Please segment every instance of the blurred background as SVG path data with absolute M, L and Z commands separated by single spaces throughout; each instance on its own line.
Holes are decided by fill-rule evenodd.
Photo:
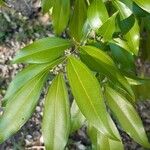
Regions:
M 53 36 L 53 30 L 51 20 L 49 15 L 44 15 L 41 13 L 40 0 L 6 0 L 10 8 L 0 8 L 0 103 L 5 93 L 7 88 L 10 82 L 17 72 L 25 66 L 22 64 L 15 64 L 11 65 L 10 62 L 17 51 L 26 45 L 26 44 L 31 43 L 37 39 L 49 36 Z M 26 123 L 18 133 L 9 139 L 4 143 L 0 145 L 0 150 L 21 150 L 25 149 L 36 150 L 44 149 L 43 139 L 41 133 L 41 123 L 43 106 L 44 92 L 43 93 L 34 114 L 33 114 L 31 119 Z M 89 139 L 86 133 L 86 128 L 84 125 L 82 128 L 71 135 L 66 149 L 73 150 L 91 150 L 91 144 Z M 150 101 L 144 97 L 141 102 L 140 100 L 137 105 L 137 109 L 141 117 L 148 135 L 150 139 Z M 120 129 L 120 133 L 121 133 L 126 150 L 145 150 L 136 143 L 127 135 Z M 140 57 L 136 62 L 138 72 L 144 74 L 150 78 L 150 61 L 143 61 Z M 148 87 L 145 92 L 145 93 L 149 92 Z M 0 106 L 0 113 L 2 112 L 2 108 Z

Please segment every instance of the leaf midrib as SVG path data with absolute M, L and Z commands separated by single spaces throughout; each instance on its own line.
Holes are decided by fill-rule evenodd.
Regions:
M 109 56 L 107 56 L 108 55 L 100 50 L 100 51 L 99 50 L 95 49 L 95 47 L 94 48 L 89 46 L 85 46 L 82 48 L 84 52 L 85 51 L 89 55 L 98 59 L 100 58 L 100 55 L 102 55 L 109 63 L 108 65 L 115 67 L 115 65 L 114 65 L 113 61 L 111 60 L 111 58 L 109 58 Z M 107 64 L 105 61 L 102 60 L 99 60 Z M 91 51 L 91 50 L 88 50 L 93 48 L 93 50 Z M 88 48 L 86 51 L 86 47 Z M 96 52 L 94 53 L 94 51 Z M 97 52 L 97 55 L 96 55 Z M 93 52 L 92 52 L 93 51 Z
M 76 71 L 74 66 L 72 62 L 70 60 L 70 64 L 71 64 L 74 71 L 78 79 L 78 80 L 83 88 L 84 92 L 85 90 L 85 94 L 86 94 L 89 101 L 94 111 L 94 112 L 98 118 L 101 124 L 102 123 L 103 124 L 99 116 L 99 115 L 95 109 L 93 103 L 92 105 L 91 99 L 87 92 L 82 83 L 82 81 L 78 75 L 78 73 Z
M 128 119 L 128 117 L 126 116 L 126 113 L 124 113 L 120 108 L 117 102 L 114 100 L 114 103 L 117 105 L 118 108 L 120 111 L 123 112 L 122 115 L 126 118 L 126 120 L 128 120 L 128 123 L 133 127 L 132 130 L 134 130 L 135 131 L 135 133 L 138 133 L 138 131 L 136 130 L 136 125 L 131 123 L 130 119 Z M 143 140 L 140 138 L 141 141 L 145 143 Z M 114 96 L 111 96 L 111 97 L 114 97 Z M 139 137 L 141 136 L 139 135 Z M 110 94 L 111 95 L 111 94 Z M 112 98 L 113 99 L 113 98 Z M 126 104 L 125 104 L 126 105 Z M 126 107 L 126 106 L 125 106 Z
M 46 73 L 44 73 L 36 82 L 34 86 L 31 91 L 30 91 L 26 97 L 27 100 L 28 98 L 32 93 L 33 90 L 34 92 L 35 88 L 39 82 L 44 76 Z M 22 112 L 22 107 L 21 107 L 17 110 L 19 111 L 16 111 L 15 115 L 13 116 L 18 116 L 16 114 L 18 114 L 21 110 Z M 21 106 L 26 106 L 25 105 L 26 101 L 25 99 Z M 13 100 L 19 95 L 19 91 L 17 94 L 13 99 Z M 23 123 L 27 121 L 24 119 L 24 122 L 23 120 L 21 124 L 25 124 Z M 12 121 L 8 120 L 10 121 L 8 122 L 14 122 Z M 14 118 L 11 119 L 14 120 Z M 20 89 L 20 91 L 21 91 L 21 90 Z M 9 104 L 9 103 L 8 102 L 8 104 Z M 5 115 L 5 114 L 4 113 L 4 115 Z
M 56 99 L 54 101 L 54 121 L 53 119 L 54 125 L 53 123 L 54 127 L 53 125 L 53 132 L 52 130 L 53 134 L 52 132 L 53 136 L 53 143 L 52 141 L 53 145 L 52 147 L 55 148 L 55 146 L 57 143 L 55 145 L 56 140 L 57 142 L 56 135 L 57 130 L 56 132 L 55 130 L 57 125 L 56 118 L 57 113 L 56 106 L 56 102 L 58 101 L 58 97 L 59 85 L 59 81 L 58 76 L 56 81 L 57 81 L 56 87 L 56 91 L 55 95 Z
M 26 82 L 30 82 L 28 81 L 32 82 L 34 79 L 35 81 L 35 77 L 36 79 L 43 71 L 43 75 L 45 71 L 46 73 L 50 68 L 51 64 L 48 64 L 50 65 L 45 66 L 45 68 L 37 74 L 32 77 L 34 78 L 32 78 Z M 9 95 L 7 99 L 9 99 L 9 96 L 10 98 L 16 91 L 17 93 L 16 94 L 14 98 L 13 99 L 9 101 L 10 102 L 20 94 L 22 87 L 23 89 L 23 84 L 21 87 L 20 85 L 20 89 L 19 87 L 18 92 L 17 90 L 15 91 L 14 92 L 13 94 L 9 94 Z M 54 64 L 54 66 L 55 66 L 55 65 Z M 8 104 L 9 104 L 10 103 L 8 103 Z
M 66 87 L 64 87 L 65 85 L 64 84 L 66 83 L 64 82 L 62 75 L 60 78 L 61 78 L 61 85 L 62 85 L 62 88 L 63 89 L 62 92 L 64 96 L 64 103 L 65 103 L 65 116 L 67 116 L 66 118 L 71 116 L 68 116 L 68 113 L 67 112 L 68 112 L 67 109 L 68 108 L 68 103 L 67 103 L 68 97 L 65 97 L 66 95 L 65 95 L 65 90 L 66 92 L 68 91 L 66 91 Z M 67 129 L 65 133 L 65 136 L 67 136 L 68 133 L 69 125 L 68 125 L 68 119 L 66 119 L 66 122 L 67 122 Z M 67 95 L 68 96 L 68 95 Z
M 68 46 L 69 47 L 70 44 L 69 43 L 67 44 L 63 44 L 58 46 L 47 48 L 43 50 L 44 49 L 40 50 L 33 52 L 28 51 L 30 52 L 29 54 L 27 50 L 25 50 L 21 51 L 19 55 L 18 53 L 18 58 L 16 59 L 22 59 L 22 58 L 30 56 L 43 52 L 44 53 L 46 51 L 48 51 L 60 48 L 66 47 Z M 60 52 L 66 50 L 64 49 L 62 50 L 60 50 Z M 21 53 L 23 53 L 23 57 L 21 55 L 20 57 Z M 25 51 L 25 55 L 24 53 Z M 16 55 L 16 57 L 17 57 L 17 56 Z M 67 49 L 67 48 L 66 48 L 66 49 Z

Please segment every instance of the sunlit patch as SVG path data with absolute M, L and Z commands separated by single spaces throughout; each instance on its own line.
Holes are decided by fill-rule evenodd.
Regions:
M 102 25 L 102 21 L 100 20 L 99 16 L 95 16 L 92 20 L 92 24 L 91 22 L 92 28 L 97 29 Z
M 134 40 L 139 40 L 139 35 L 135 35 L 134 38 Z

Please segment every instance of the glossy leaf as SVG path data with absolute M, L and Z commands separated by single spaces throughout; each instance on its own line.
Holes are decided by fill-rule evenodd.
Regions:
M 55 33 L 58 35 L 60 35 L 64 30 L 67 26 L 68 24 L 70 13 L 70 0 L 55 0 L 53 8 L 53 12 L 52 14 L 53 18 L 53 22 Z
M 131 0 L 121 0 L 119 1 L 123 2 L 131 11 L 133 6 L 133 1 Z M 119 0 L 115 0 L 117 1 Z
M 150 148 L 150 145 L 147 138 L 144 128 L 142 124 L 142 122 L 139 116 L 134 108 L 124 97 L 114 90 L 109 87 L 107 87 L 106 90 L 106 94 L 108 105 L 111 109 L 119 121 L 122 127 L 134 140 L 140 144 L 145 147 Z
M 76 100 L 74 100 L 71 107 L 71 133 L 75 132 L 77 130 L 82 127 L 82 126 L 86 120 L 86 119 L 81 112 L 75 101 Z
M 113 1 L 113 4 L 117 10 L 119 10 L 120 19 L 119 24 L 119 26 L 121 30 L 121 34 L 126 34 L 133 26 L 135 21 L 135 17 L 129 7 L 122 2 L 118 0 L 114 0 L 116 1 Z
M 119 93 L 127 99 L 131 104 L 135 105 L 136 98 L 135 100 L 135 94 L 134 97 L 129 94 L 126 90 L 118 86 L 113 83 L 109 82 L 108 85 L 113 89 Z M 106 86 L 105 84 L 104 86 Z M 131 85 L 131 87 L 132 87 L 132 86 Z M 132 90 L 133 90 L 133 89 L 132 88 Z
M 128 33 L 133 26 L 135 22 L 135 17 L 133 14 L 127 18 L 123 20 L 119 21 L 119 25 L 121 32 L 119 33 L 123 35 Z
M 109 84 L 109 86 L 117 91 L 123 96 L 130 102 L 133 104 L 135 104 L 135 101 L 139 100 L 150 99 L 150 95 L 148 91 L 150 86 L 149 87 L 150 83 L 150 79 L 137 77 L 135 74 L 131 74 L 130 72 L 126 71 L 123 72 L 127 80 L 131 86 L 133 91 L 135 95 L 135 97 L 134 98 L 129 95 L 126 91 L 122 89 L 117 87 L 117 86 L 114 85 L 116 84 L 111 85 L 113 84 Z
M 143 78 L 145 77 L 141 78 L 143 77 L 139 77 L 136 75 L 131 74 L 127 72 L 124 72 L 124 74 L 126 77 L 128 81 L 131 85 L 141 85 L 146 83 L 150 83 L 150 79 L 148 78 Z
M 15 78 L 14 78 L 10 84 L 5 96 L 3 100 L 3 105 L 5 105 L 9 99 L 10 100 L 11 100 L 16 92 L 24 86 L 24 84 L 25 84 L 34 78 L 38 75 L 45 71 L 48 71 L 63 61 L 63 59 L 59 59 L 55 61 L 54 61 L 51 63 L 42 64 L 36 65 L 37 64 L 30 65 L 25 68 L 20 72 L 17 74 Z
M 90 137 L 90 138 L 92 141 L 92 148 L 95 150 L 114 150 L 118 149 L 119 150 L 123 150 L 123 145 L 121 141 L 121 137 L 120 136 L 117 128 L 116 127 L 116 126 L 113 121 L 109 115 L 105 116 L 108 118 L 109 122 L 111 128 L 115 135 L 116 134 L 118 138 L 118 140 L 115 140 L 111 139 L 108 137 L 99 132 L 97 129 L 90 125 L 88 127 L 88 133 Z
M 139 42 L 140 38 L 139 40 L 140 35 L 139 31 L 139 27 L 137 19 L 135 17 L 135 21 L 132 27 L 129 31 L 124 37 L 128 44 L 131 52 L 132 52 L 136 55 L 138 54 L 139 48 Z M 123 3 L 117 0 L 115 0 L 114 3 L 115 7 L 118 9 L 119 9 L 121 19 L 125 19 L 132 15 L 132 11 Z
M 92 46 L 82 46 L 80 52 L 82 61 L 88 65 L 91 69 L 92 70 L 103 74 L 109 78 L 114 84 L 117 84 L 128 91 L 130 94 L 130 95 L 134 97 L 133 91 L 132 90 L 129 84 L 125 78 L 122 75 L 119 71 L 111 58 L 111 57 L 101 50 Z
M 150 13 L 150 1 L 148 0 L 133 0 L 138 6 L 139 4 L 139 8 L 140 7 L 144 10 Z
M 106 107 L 103 100 L 102 93 L 100 86 L 96 78 L 88 68 L 80 61 L 77 58 L 71 57 L 68 58 L 67 69 L 67 74 L 71 88 L 73 94 L 77 104 L 82 113 L 91 124 L 101 132 L 106 135 L 112 138 L 116 138 L 116 134 L 115 136 L 109 125 L 108 120 L 106 117 L 107 115 Z
M 138 5 L 134 2 L 133 3 L 132 10 L 135 15 L 135 16 L 140 17 L 147 17 L 145 16 L 149 15 L 149 13 L 143 9 Z
M 135 0 L 120 0 L 127 5 L 133 13 L 135 16 L 140 17 L 144 17 L 149 14 L 148 13 L 148 12 L 143 9 L 138 5 L 136 5 L 138 4 L 133 1 Z
M 69 32 L 72 38 L 78 42 L 82 41 L 83 38 L 85 33 L 84 32 L 84 26 L 86 22 L 87 16 L 87 10 L 86 1 L 84 0 L 75 0 L 75 2 L 72 16 L 70 22 L 69 28 L 70 30 Z
M 144 17 L 148 15 L 148 14 L 149 13 L 144 10 L 134 2 L 132 1 L 134 0 L 119 0 L 123 3 L 121 4 L 126 4 L 124 6 L 129 8 L 135 16 L 140 17 Z M 116 0 L 114 1 L 118 1 L 118 2 L 120 1 Z
M 98 143 L 99 150 L 117 150 L 115 149 L 120 150 L 124 150 L 124 149 L 123 145 L 121 141 L 117 141 L 109 139 L 108 137 L 103 135 L 104 134 L 98 133 L 98 140 L 99 138 Z
M 93 0 L 88 9 L 87 16 L 88 14 L 88 20 L 92 29 L 97 29 L 107 20 L 109 16 L 108 15 L 107 9 L 106 9 L 105 5 L 102 0 Z
M 53 0 L 42 0 L 42 11 L 45 15 L 45 13 L 49 12 L 50 9 L 53 5 Z
M 150 85 L 150 81 L 145 82 L 144 84 L 134 85 L 132 87 L 133 89 L 137 100 L 144 100 L 142 101 L 146 100 L 149 100 L 150 98 L 150 91 L 149 93 Z
M 64 79 L 62 74 L 60 74 L 54 79 L 51 86 L 48 91 L 44 105 L 44 111 L 42 127 L 43 135 L 44 140 L 46 149 L 49 150 L 60 150 L 64 149 L 67 143 L 70 129 L 70 121 L 69 102 L 68 95 Z
M 104 21 L 104 24 L 100 27 L 98 31 L 98 35 L 102 36 L 104 41 L 108 41 L 111 40 L 114 33 L 116 29 L 116 17 L 118 13 L 117 11 L 116 13 L 114 13 L 110 18 L 109 17 L 105 23 Z
M 65 50 L 71 46 L 71 44 L 69 40 L 65 40 L 60 38 L 52 37 L 47 37 L 49 38 L 44 38 L 33 43 L 27 46 L 20 51 L 18 53 L 15 57 L 13 61 L 13 63 L 46 63 L 51 62 L 58 58 L 64 54 L 64 50 Z
M 105 136 L 99 132 L 99 131 L 94 128 L 95 127 L 90 126 L 88 129 L 88 133 L 92 142 L 92 150 L 117 150 L 115 149 L 120 150 L 124 150 L 123 144 L 122 143 L 120 138 L 120 141 L 117 141 L 110 139 L 106 136 Z
M 12 135 L 16 133 L 25 123 L 31 116 L 32 112 L 33 114 L 34 109 L 38 102 L 39 97 L 44 83 L 47 77 L 47 73 L 43 73 L 41 74 L 40 74 L 34 78 L 29 82 L 28 82 L 18 91 L 14 94 L 12 99 L 6 106 L 4 112 L 2 116 L 0 116 L 0 143 L 4 142 L 7 139 Z
M 119 10 L 119 15 L 120 13 L 121 20 L 125 19 L 132 15 L 132 11 L 122 2 L 118 0 L 114 0 L 113 3 L 115 7 L 115 8 Z
M 111 53 L 114 59 L 118 64 L 120 69 L 123 70 L 127 71 L 125 72 L 129 72 L 134 73 L 135 72 L 134 57 L 131 53 L 128 46 L 126 42 L 118 38 L 116 39 L 115 39 L 109 42 L 110 47 L 111 49 Z
M 123 40 L 119 38 L 114 38 L 113 40 L 109 41 L 110 45 L 111 43 L 115 44 L 120 47 L 127 51 L 131 54 L 133 53 L 131 52 L 129 47 L 126 41 Z
M 134 25 L 131 29 L 124 37 L 128 44 L 131 51 L 136 55 L 138 55 L 139 49 L 140 40 L 140 36 L 139 27 L 137 19 L 135 19 L 135 21 Z
M 87 133 L 89 137 L 92 144 L 92 150 L 98 150 L 97 147 L 98 149 L 97 140 L 97 134 L 98 130 L 95 130 L 97 129 L 92 126 L 93 125 L 88 124 L 87 131 Z

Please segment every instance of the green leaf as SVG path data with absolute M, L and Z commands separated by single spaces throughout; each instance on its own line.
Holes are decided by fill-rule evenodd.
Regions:
M 146 83 L 150 83 L 150 78 L 145 78 L 139 77 L 136 75 L 131 74 L 127 72 L 124 72 L 124 74 L 126 77 L 126 78 L 131 85 L 141 85 Z
M 133 2 L 132 10 L 135 15 L 135 16 L 143 18 L 144 17 L 148 16 L 150 14 L 148 12 L 144 10 L 139 6 L 135 3 Z
M 92 144 L 92 150 L 98 150 L 97 139 L 97 134 L 98 130 L 95 130 L 97 129 L 92 126 L 93 125 L 88 124 L 87 131 L 87 133 L 89 137 Z
M 124 35 L 124 34 L 128 33 L 133 26 L 135 22 L 135 17 L 133 14 L 131 15 L 127 18 L 123 20 L 119 21 L 119 25 L 121 32 L 120 34 Z
M 150 1 L 148 0 L 133 0 L 136 4 L 144 10 L 150 13 Z
M 75 0 L 74 8 L 73 13 L 71 18 L 69 27 L 70 31 L 70 34 L 72 38 L 78 42 L 82 41 L 85 33 L 84 32 L 84 26 L 86 22 L 87 16 L 87 10 L 86 1 L 84 0 Z
M 100 27 L 98 31 L 98 35 L 102 36 L 104 41 L 106 42 L 107 41 L 111 40 L 114 33 L 116 29 L 116 17 L 118 13 L 117 11 L 116 13 L 114 13 L 111 17 L 106 20 L 106 22 L 104 22 L 104 24 Z
M 131 8 L 129 8 L 123 3 L 120 1 L 117 0 L 113 1 L 113 4 L 117 10 L 119 10 L 120 19 L 119 24 L 119 26 L 121 30 L 121 34 L 124 34 L 128 32 L 133 26 L 135 21 L 135 17 L 130 9 Z
M 121 18 L 121 20 L 123 20 L 127 18 L 132 15 L 132 12 L 125 4 L 118 0 L 114 0 L 113 3 L 113 4 L 118 11 L 119 9 L 119 14 Z
M 98 133 L 98 146 L 100 149 L 101 150 L 124 150 L 124 149 L 123 145 L 121 141 L 117 141 L 110 139 L 106 136 L 100 133 Z
M 127 99 L 131 104 L 135 105 L 135 100 L 136 102 L 135 95 L 134 96 L 134 97 L 130 95 L 127 91 L 122 88 L 121 88 L 118 86 L 110 82 L 106 85 L 105 83 L 104 87 L 109 85 L 110 87 L 119 93 Z M 131 85 L 131 87 L 132 87 L 132 86 Z M 132 88 L 132 90 L 133 90 L 133 89 Z
M 150 85 L 150 79 L 148 82 L 147 80 L 144 84 L 134 85 L 132 87 L 134 92 L 137 100 L 144 100 L 142 101 L 146 100 L 149 100 L 150 98 L 150 91 L 149 93 Z
M 120 136 L 117 128 L 116 127 L 116 126 L 113 121 L 109 115 L 107 115 L 107 117 L 109 121 L 110 126 L 112 130 L 114 133 L 115 134 L 117 135 L 118 139 L 119 140 L 115 140 L 111 139 L 108 137 L 99 132 L 97 129 L 90 125 L 88 127 L 88 133 L 92 142 L 92 148 L 95 150 L 114 150 L 118 149 L 119 150 L 123 150 L 123 145 L 121 141 L 121 137 Z
M 15 93 L 11 101 L 8 102 L 6 106 L 4 112 L 0 118 L 0 143 L 4 142 L 7 139 L 18 131 L 25 123 L 31 116 L 32 112 L 33 114 L 34 109 L 38 102 L 39 97 L 44 83 L 47 78 L 47 73 L 43 73 L 41 74 L 40 74 L 35 78 L 25 84 L 19 91 Z
M 77 130 L 83 125 L 86 120 L 82 113 L 81 112 L 75 101 L 76 100 L 74 100 L 71 107 L 71 133 L 75 132 Z
M 48 71 L 54 67 L 55 66 L 62 62 L 65 59 L 59 59 L 50 63 L 42 64 L 36 65 L 38 64 L 33 64 L 29 65 L 16 75 L 16 76 L 12 81 L 9 86 L 5 96 L 3 100 L 3 104 L 4 106 L 7 102 L 7 101 L 12 99 L 15 93 L 21 89 L 24 85 L 25 84 L 34 78 L 37 78 L 35 77 L 43 72 Z
M 145 33 L 142 38 L 141 43 L 141 47 L 142 47 L 141 51 L 141 55 L 140 56 L 141 60 L 146 61 L 150 61 L 150 49 L 149 51 L 150 45 L 150 15 L 146 17 L 142 20 L 143 22 L 142 23 L 144 27 L 143 26 L 143 31 L 141 31 Z
M 120 21 L 118 22 L 119 24 L 119 26 L 121 30 L 121 34 L 125 34 L 125 33 L 129 32 L 129 30 L 133 27 L 135 20 L 135 16 L 134 16 L 132 11 L 131 11 L 129 7 L 130 7 L 131 4 L 132 6 L 132 3 L 130 4 L 128 1 L 127 4 L 124 3 L 125 1 L 122 2 L 118 0 L 114 0 L 113 3 L 113 4 L 117 10 L 119 10 Z
M 124 38 L 127 42 L 130 49 L 135 55 L 138 55 L 139 50 L 140 38 L 140 33 L 139 29 L 140 31 L 137 19 L 135 19 L 135 21 L 134 25 L 131 29 L 124 37 Z
M 122 72 L 124 73 L 125 77 L 131 86 L 133 91 L 135 95 L 135 97 L 134 98 L 129 95 L 126 91 L 122 89 L 117 87 L 117 86 L 114 85 L 116 84 L 109 84 L 109 86 L 117 91 L 122 95 L 130 102 L 133 104 L 135 104 L 135 101 L 140 100 L 145 100 L 150 99 L 150 93 L 148 91 L 150 87 L 150 79 L 148 78 L 143 78 L 137 77 L 134 73 L 134 75 L 127 71 Z
M 142 20 L 145 28 L 146 28 L 146 31 L 149 36 L 150 30 L 150 15 L 147 16 L 141 19 L 144 19 Z M 148 35 L 148 40 L 150 38 Z
M 108 14 L 107 10 L 102 0 L 93 0 L 88 9 L 87 16 L 88 14 L 88 20 L 92 29 L 94 29 L 94 30 L 99 28 L 108 18 L 109 17 Z
M 107 117 L 106 117 L 108 114 L 106 110 L 106 107 L 103 100 L 102 93 L 100 86 L 96 78 L 88 68 L 80 61 L 74 57 L 70 57 L 68 58 L 67 69 L 67 74 L 71 88 L 73 94 L 75 98 L 77 104 L 82 113 L 91 124 L 101 132 L 106 135 L 112 138 L 116 138 L 117 136 L 113 134 L 113 132 L 110 127 L 108 121 Z
M 144 128 L 142 124 L 142 122 L 139 116 L 134 108 L 124 97 L 114 90 L 109 87 L 107 87 L 106 90 L 106 94 L 108 105 L 111 109 L 119 121 L 123 129 L 137 142 L 143 146 L 147 148 L 150 148 L 150 145 L 147 138 Z
M 54 29 L 56 34 L 59 35 L 63 32 L 66 27 L 67 27 L 70 15 L 70 0 L 55 0 L 53 8 L 52 17 L 53 17 L 53 21 Z
M 140 17 L 144 17 L 148 15 L 148 12 L 143 9 L 138 5 L 137 6 L 137 2 L 136 4 L 133 0 L 119 0 L 123 2 L 121 3 L 123 3 L 132 11 L 135 16 Z
M 42 0 L 42 11 L 44 14 L 48 12 L 49 12 L 50 8 L 53 7 L 53 2 L 54 4 L 53 0 Z
M 118 64 L 120 69 L 126 71 L 126 72 L 130 72 L 134 74 L 135 72 L 135 66 L 134 61 L 135 63 L 134 57 L 131 53 L 128 46 L 126 42 L 118 38 L 117 39 L 113 39 L 113 40 L 109 42 L 109 45 L 111 49 L 111 53 L 114 59 Z
M 123 2 L 131 11 L 133 6 L 133 1 L 131 0 L 121 0 L 119 1 Z M 117 1 L 119 0 L 115 0 Z
M 13 61 L 13 63 L 44 63 L 51 62 L 56 59 L 63 55 L 65 50 L 71 46 L 71 42 L 69 40 L 65 40 L 60 38 L 52 37 L 47 37 L 49 38 L 44 38 L 33 43 L 27 46 L 20 51 L 19 52 L 15 57 Z
M 113 1 L 113 4 L 117 10 L 119 10 L 120 21 L 119 22 L 119 26 L 121 30 L 121 34 L 124 34 L 128 32 L 133 26 L 135 21 L 135 17 L 132 12 L 128 6 L 129 5 L 127 5 L 122 2 L 118 0 L 114 0 L 116 1 Z
M 0 8 L 2 6 L 6 7 L 8 5 L 2 0 L 0 0 Z
M 135 17 L 135 21 L 128 33 L 125 34 L 124 38 L 127 42 L 131 52 L 132 52 L 136 55 L 138 55 L 139 47 L 139 42 L 140 38 L 139 40 L 140 35 L 139 31 L 139 27 L 137 19 Z M 114 3 L 114 5 L 119 11 L 120 16 L 122 20 L 123 20 L 131 16 L 132 15 L 132 11 L 123 3 L 117 0 L 115 0 Z
M 92 70 L 103 74 L 109 78 L 114 84 L 117 84 L 128 91 L 133 98 L 134 96 L 133 92 L 129 84 L 125 78 L 119 71 L 111 58 L 111 57 L 101 50 L 95 47 L 91 46 L 82 46 L 80 51 L 80 55 L 83 62 L 87 64 L 91 69 Z
M 120 137 L 120 141 L 117 141 L 113 140 L 102 134 L 95 128 L 91 126 L 89 126 L 88 129 L 88 133 L 92 142 L 92 150 L 124 150 L 123 143 L 122 145 L 121 139 Z
M 67 143 L 69 135 L 70 127 L 70 117 L 69 102 L 68 95 L 64 79 L 62 74 L 60 74 L 56 76 L 56 77 L 53 81 L 51 86 L 48 91 L 44 105 L 44 110 L 42 128 L 43 136 L 45 144 L 46 149 L 49 150 L 60 150 L 64 149 Z
M 115 38 L 112 40 L 108 42 L 111 44 L 115 44 L 120 47 L 127 51 L 131 54 L 133 54 L 130 50 L 129 46 L 128 46 L 127 42 L 119 38 Z

